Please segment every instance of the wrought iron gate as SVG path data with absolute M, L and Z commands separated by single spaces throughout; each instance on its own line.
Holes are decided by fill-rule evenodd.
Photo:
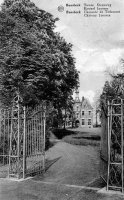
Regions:
M 0 177 L 24 178 L 29 175 L 38 173 L 42 172 L 45 168 L 45 117 L 46 119 L 45 110 L 45 103 L 41 103 L 43 104 L 37 106 L 33 109 L 28 107 L 22 106 L 21 102 L 22 100 L 18 94 L 14 99 L 12 108 L 8 109 L 9 108 L 3 109 L 1 111 L 1 116 L 0 122 L 1 120 L 0 135 Z
M 123 182 L 124 177 L 123 176 L 123 172 L 124 168 L 123 161 L 124 157 L 123 150 L 124 146 L 123 142 L 124 138 L 123 130 L 124 126 L 124 114 L 123 116 L 124 108 L 124 100 L 120 98 L 118 98 L 111 101 L 113 102 L 109 103 L 108 104 L 108 166 L 107 185 L 107 190 L 112 189 L 120 190 L 123 192 L 124 185 Z

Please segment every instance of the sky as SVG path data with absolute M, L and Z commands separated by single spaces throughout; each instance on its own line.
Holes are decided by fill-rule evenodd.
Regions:
M 73 45 L 73 54 L 76 59 L 76 67 L 79 72 L 80 70 L 80 86 L 79 90 L 80 94 L 80 99 L 83 95 L 93 103 L 94 97 L 96 92 L 101 91 L 104 85 L 105 81 L 108 77 L 106 75 L 106 70 L 110 69 L 116 73 L 120 71 L 120 62 L 121 58 L 124 58 L 124 0 L 32 0 L 38 7 L 51 13 L 55 17 L 59 17 L 60 20 L 56 23 L 56 27 L 55 31 L 60 32 L 62 36 L 66 39 L 67 42 L 71 42 Z M 66 4 L 76 4 L 80 3 L 83 10 L 84 3 L 91 4 L 99 3 L 110 4 L 112 5 L 112 10 L 120 10 L 120 14 L 114 14 L 109 17 L 96 18 L 92 17 L 84 17 L 83 14 L 66 14 L 66 9 L 67 11 Z M 57 7 L 61 5 L 65 8 L 64 12 L 59 12 Z M 78 6 L 75 10 L 79 10 Z M 2 0 L 0 0 L 1 4 Z M 72 10 L 74 9 L 70 8 Z

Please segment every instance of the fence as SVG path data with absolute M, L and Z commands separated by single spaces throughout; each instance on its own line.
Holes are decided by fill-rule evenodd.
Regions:
M 19 95 L 18 95 L 14 98 L 13 102 L 13 106 L 10 108 L 2 109 L 1 112 L 0 143 L 0 177 L 5 177 L 16 178 L 18 179 L 27 177 L 27 176 L 42 172 L 45 168 L 45 123 L 46 118 L 45 113 L 45 104 L 38 105 L 34 108 L 33 109 L 28 107 L 22 106 L 21 101 L 22 101 Z

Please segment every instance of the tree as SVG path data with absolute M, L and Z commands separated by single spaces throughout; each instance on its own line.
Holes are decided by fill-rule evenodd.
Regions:
M 101 92 L 100 91 L 96 91 L 96 93 L 94 97 L 94 105 L 93 105 L 95 113 L 95 122 L 96 128 L 98 125 L 98 121 L 100 120 L 98 120 L 100 116 L 101 109 L 100 108 L 100 98 Z
M 124 74 L 122 73 L 123 74 L 112 75 L 111 73 L 111 79 L 112 77 L 111 81 L 106 81 L 104 86 L 103 89 L 102 93 L 100 97 L 100 106 L 102 110 L 103 110 L 106 117 L 107 117 L 107 102 L 110 101 L 110 102 L 114 99 L 118 97 L 123 98 L 124 98 Z
M 64 108 L 63 106 L 64 113 L 63 117 L 64 121 L 64 130 L 66 126 L 66 121 L 68 117 L 72 122 L 73 111 L 74 101 L 75 100 L 71 97 L 73 96 L 70 96 L 66 99 L 65 97 Z
M 14 95 L 18 90 L 23 99 L 25 105 L 33 105 L 40 102 L 42 100 L 52 101 L 55 108 L 59 110 L 64 107 L 63 102 L 69 98 L 78 84 L 78 72 L 75 67 L 75 60 L 72 54 L 72 44 L 66 42 L 64 38 L 60 36 L 60 34 L 54 32 L 55 22 L 59 19 L 54 19 L 52 15 L 36 7 L 34 3 L 29 0 L 4 0 L 4 4 L 3 2 L 0 13 L 0 55 L 1 77 L 1 101 L 6 105 L 10 105 L 11 102 Z

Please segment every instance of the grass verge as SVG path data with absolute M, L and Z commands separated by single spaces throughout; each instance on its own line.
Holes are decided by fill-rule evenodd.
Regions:
M 88 138 L 89 139 L 85 138 L 80 138 L 79 140 L 79 134 L 77 134 L 77 138 L 75 135 L 74 138 L 71 134 L 71 136 L 67 136 L 63 138 L 63 141 L 74 145 L 80 145 L 85 146 L 89 145 L 94 146 L 99 146 L 100 145 L 100 141 L 98 140 L 93 139 L 91 138 L 92 139 Z
M 99 131 L 94 130 L 96 129 L 91 130 L 87 129 L 89 130 L 78 129 L 80 130 L 76 129 L 78 130 L 72 129 L 71 130 L 65 129 L 56 129 L 52 131 L 54 135 L 57 139 L 61 139 L 65 142 L 75 145 L 80 145 L 85 146 L 89 145 L 94 146 L 99 146 L 100 144 L 101 137 Z

